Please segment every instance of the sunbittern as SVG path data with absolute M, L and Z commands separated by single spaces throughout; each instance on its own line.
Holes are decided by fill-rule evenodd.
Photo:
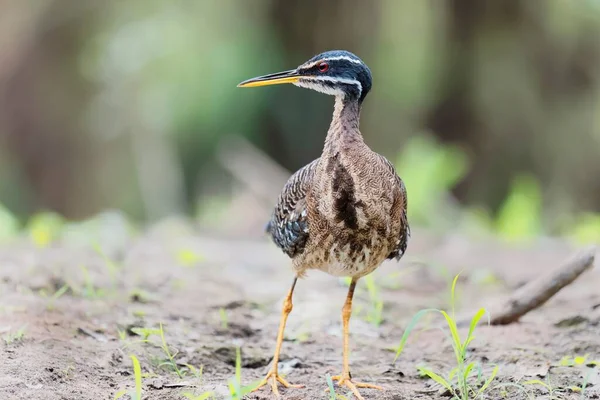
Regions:
M 387 159 L 371 150 L 365 143 L 359 129 L 359 116 L 362 104 L 372 85 L 371 71 L 360 58 L 348 51 L 328 51 L 312 58 L 295 69 L 254 78 L 240 83 L 238 87 L 253 87 L 287 83 L 335 96 L 334 112 L 321 156 L 292 175 L 283 188 L 267 228 L 274 241 L 292 260 L 296 275 L 284 303 L 271 370 L 258 387 L 270 383 L 274 393 L 278 395 L 277 381 L 288 388 L 300 386 L 291 385 L 278 374 L 278 362 L 287 318 L 292 309 L 292 295 L 298 279 L 310 269 L 318 269 L 335 276 L 348 276 L 352 279 L 342 312 L 343 328 L 343 372 L 333 378 L 351 390 L 361 400 L 357 387 L 382 389 L 376 386 L 352 381 L 349 365 L 349 323 L 354 292 L 358 279 L 372 272 L 386 259 L 400 259 L 405 252 L 410 231 L 407 219 L 407 199 L 405 186 L 392 165 Z

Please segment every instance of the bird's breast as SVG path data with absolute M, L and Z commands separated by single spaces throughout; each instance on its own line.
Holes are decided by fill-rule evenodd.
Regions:
M 400 220 L 394 217 L 393 209 L 399 188 L 395 188 L 395 177 L 377 163 L 378 159 L 369 150 L 364 152 L 335 152 L 329 157 L 321 158 L 321 163 L 315 175 L 312 188 L 307 195 L 306 201 L 309 225 L 309 239 L 303 256 L 295 260 L 296 268 L 301 270 L 315 268 L 337 276 L 363 276 L 373 271 L 386 259 L 397 243 L 400 230 Z

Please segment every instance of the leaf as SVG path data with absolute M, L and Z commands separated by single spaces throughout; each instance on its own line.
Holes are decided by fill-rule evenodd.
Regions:
M 569 356 L 565 356 L 559 361 L 559 365 L 562 366 L 572 366 L 573 364 L 570 357 Z
M 448 326 L 451 333 L 456 359 L 458 364 L 463 364 L 462 353 L 463 355 L 462 347 L 462 343 L 460 339 L 456 324 L 454 320 L 444 311 L 440 310 L 439 312 L 443 315 L 446 320 Z
M 544 387 L 549 390 L 550 390 L 550 388 L 548 384 L 540 380 L 536 379 L 534 380 L 529 380 L 522 383 L 525 385 L 540 385 Z
M 459 370 L 457 367 L 454 367 L 450 372 L 448 376 L 448 380 L 451 382 Z
M 332 380 L 330 375 L 328 373 L 326 376 L 326 380 L 329 390 L 329 399 L 332 400 L 336 400 L 336 395 Z
M 129 355 L 132 360 L 134 372 L 135 386 L 135 392 L 136 400 L 141 400 L 142 398 L 142 384 L 141 369 L 139 361 L 134 355 Z
M 453 389 L 450 383 L 442 377 L 438 375 L 432 371 L 427 369 L 423 367 L 417 367 L 418 370 L 422 373 L 426 375 L 437 383 L 441 385 L 452 393 L 454 393 Z
M 467 380 L 471 371 L 475 365 L 475 362 L 470 362 L 465 369 L 464 373 L 463 374 L 463 380 Z
M 124 389 L 119 391 L 115 394 L 113 400 L 117 400 L 124 396 L 124 395 L 128 394 L 128 391 Z
M 451 288 L 451 301 L 452 313 L 452 317 L 455 318 L 455 294 L 456 284 L 459 277 L 460 273 L 454 277 Z
M 491 383 L 496 376 L 498 371 L 499 367 L 496 365 L 493 370 L 491 375 L 486 381 L 483 386 L 479 389 L 478 394 L 480 394 L 484 392 Z
M 465 349 L 472 339 L 472 335 L 480 320 L 487 312 L 488 316 L 488 322 L 489 320 L 489 314 L 484 308 L 480 308 L 472 319 L 470 325 L 469 331 L 466 339 L 464 344 L 463 345 L 463 349 L 464 347 Z
M 235 378 L 238 383 L 238 385 L 241 384 L 241 354 L 240 347 L 236 347 L 236 357 L 235 374 Z
M 405 330 L 395 356 L 394 361 L 395 363 L 398 358 L 403 350 L 410 335 L 412 331 L 421 318 L 428 313 L 435 311 L 440 311 L 436 309 L 423 309 L 416 313 L 411 320 Z
M 576 356 L 573 360 L 576 365 L 580 365 L 585 364 L 588 356 L 587 354 L 583 356 Z

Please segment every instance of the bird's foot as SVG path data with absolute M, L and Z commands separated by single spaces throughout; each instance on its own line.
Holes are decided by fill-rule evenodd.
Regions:
M 266 376 L 253 391 L 257 391 L 268 383 L 270 383 L 273 393 L 277 396 L 279 396 L 278 386 L 278 382 L 282 384 L 285 388 L 302 388 L 304 385 L 295 385 L 291 384 L 279 375 L 277 371 L 271 369 Z
M 349 374 L 345 375 L 338 375 L 331 378 L 334 381 L 338 381 L 338 386 L 344 386 L 352 391 L 355 397 L 359 400 L 364 400 L 360 394 L 357 388 L 367 388 L 372 389 L 383 390 L 383 388 L 379 386 L 371 384 L 359 382 L 356 382 L 352 380 Z M 329 391 L 328 387 L 325 391 Z

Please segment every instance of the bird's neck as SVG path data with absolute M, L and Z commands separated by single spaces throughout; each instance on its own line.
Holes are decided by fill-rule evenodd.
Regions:
M 333 155 L 354 145 L 363 143 L 363 139 L 359 129 L 360 105 L 359 100 L 336 96 L 333 117 L 326 138 L 323 154 L 329 154 Z

